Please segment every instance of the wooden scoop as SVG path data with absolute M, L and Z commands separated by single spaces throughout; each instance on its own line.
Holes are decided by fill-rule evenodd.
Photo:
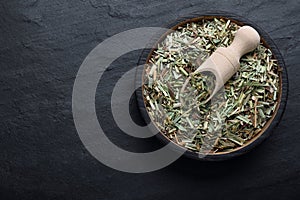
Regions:
M 228 48 L 221 47 L 217 48 L 215 52 L 199 67 L 195 70 L 194 74 L 202 72 L 212 72 L 215 76 L 216 80 L 214 89 L 212 93 L 209 98 L 205 102 L 205 103 L 209 101 L 224 85 L 238 70 L 240 66 L 240 62 L 239 61 L 242 56 L 247 53 L 252 51 L 259 45 L 260 41 L 260 37 L 257 31 L 253 28 L 249 26 L 243 26 L 238 30 L 232 43 Z

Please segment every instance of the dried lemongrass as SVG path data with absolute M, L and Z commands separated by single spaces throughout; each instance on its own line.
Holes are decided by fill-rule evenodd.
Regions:
M 210 20 L 205 20 L 195 23 L 188 23 L 167 35 L 165 39 L 158 44 L 157 48 L 153 53 L 145 70 L 145 83 L 143 89 L 147 110 L 150 116 L 162 133 L 176 143 L 192 151 L 203 153 L 207 152 L 211 153 L 231 151 L 238 147 L 243 146 L 259 133 L 274 113 L 276 108 L 279 94 L 279 70 L 277 62 L 273 57 L 272 52 L 261 44 L 252 52 L 243 56 L 240 61 L 240 70 L 224 85 L 224 93 L 217 94 L 215 98 L 220 101 L 204 104 L 203 102 L 210 94 L 214 81 L 204 74 L 192 74 L 199 65 L 215 51 L 217 47 L 230 45 L 239 26 L 228 20 L 216 19 Z

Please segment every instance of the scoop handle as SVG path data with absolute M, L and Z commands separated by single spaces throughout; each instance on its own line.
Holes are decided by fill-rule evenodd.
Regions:
M 243 55 L 254 50 L 259 44 L 260 42 L 260 37 L 258 32 L 253 28 L 249 26 L 243 26 L 236 32 L 235 37 L 232 43 L 227 49 L 233 53 L 237 60 L 238 59 L 239 60 Z

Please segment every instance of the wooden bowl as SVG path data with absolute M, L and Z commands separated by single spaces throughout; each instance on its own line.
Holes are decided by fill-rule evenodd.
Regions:
M 213 161 L 230 159 L 231 158 L 244 154 L 254 148 L 268 137 L 276 127 L 280 121 L 285 109 L 288 93 L 288 81 L 287 72 L 284 61 L 277 47 L 271 38 L 259 27 L 254 23 L 240 16 L 228 13 L 220 12 L 208 12 L 204 13 L 195 13 L 177 20 L 164 27 L 175 31 L 180 26 L 182 26 L 187 23 L 200 21 L 204 19 L 211 19 L 216 18 L 228 20 L 229 19 L 233 22 L 241 26 L 245 25 L 249 25 L 255 28 L 260 34 L 263 45 L 271 50 L 274 57 L 278 62 L 280 80 L 279 87 L 279 95 L 277 105 L 272 117 L 268 121 L 259 133 L 244 145 L 227 152 L 211 153 L 204 156 L 199 156 L 199 153 L 191 151 L 170 140 L 170 139 L 158 130 L 160 129 L 156 127 L 156 136 L 165 144 L 172 142 L 171 148 L 176 152 L 180 152 L 185 151 L 184 156 L 195 159 Z M 140 112 L 146 123 L 150 123 L 150 117 L 145 105 L 145 100 L 142 93 L 143 89 L 139 88 L 136 92 L 137 100 Z M 142 53 L 139 60 L 138 65 L 144 65 L 148 62 L 155 49 L 145 49 Z M 137 69 L 136 76 L 136 82 L 137 86 L 143 85 L 144 69 Z M 161 35 L 159 35 L 151 40 L 151 44 L 154 46 L 163 40 L 171 31 L 169 31 Z

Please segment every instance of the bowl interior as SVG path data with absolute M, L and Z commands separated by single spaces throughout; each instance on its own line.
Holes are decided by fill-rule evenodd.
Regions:
M 224 152 L 208 153 L 209 156 L 232 154 L 233 152 L 237 152 L 250 146 L 264 134 L 268 129 L 272 123 L 278 111 L 281 104 L 282 94 L 282 75 L 281 71 L 282 67 L 279 62 L 278 65 L 279 73 L 278 71 L 279 79 L 279 88 L 277 101 L 277 105 L 275 109 L 271 118 L 267 122 L 258 134 L 257 134 L 245 144 L 239 147 L 233 149 L 229 151 Z M 250 25 L 252 24 L 242 22 L 232 18 L 228 17 L 210 15 L 212 16 L 203 16 L 186 19 L 179 23 L 178 23 L 170 28 L 171 30 L 165 33 L 159 38 L 154 46 L 163 41 L 168 34 L 173 30 L 175 30 L 179 27 L 181 27 L 188 23 L 194 22 L 198 22 L 204 19 L 207 20 L 212 20 L 215 18 L 229 20 L 234 23 L 240 26 L 246 25 Z M 182 146 L 176 143 L 171 140 L 164 134 L 160 130 L 156 125 L 155 121 L 154 124 L 156 128 L 159 133 L 157 136 L 166 143 L 170 142 L 175 144 L 175 148 L 178 148 L 186 151 L 186 154 L 190 157 L 199 157 L 199 153 L 189 150 Z M 271 49 L 274 59 L 277 59 L 272 49 L 263 36 L 260 32 L 261 37 L 261 41 L 266 48 Z M 146 63 L 148 63 L 155 50 L 153 47 L 147 57 Z M 144 79 L 145 69 L 144 69 L 142 77 L 142 91 L 144 91 L 144 87 L 145 81 Z M 144 95 L 142 95 L 145 106 L 147 100 L 146 100 Z M 147 108 L 146 111 L 149 115 Z

